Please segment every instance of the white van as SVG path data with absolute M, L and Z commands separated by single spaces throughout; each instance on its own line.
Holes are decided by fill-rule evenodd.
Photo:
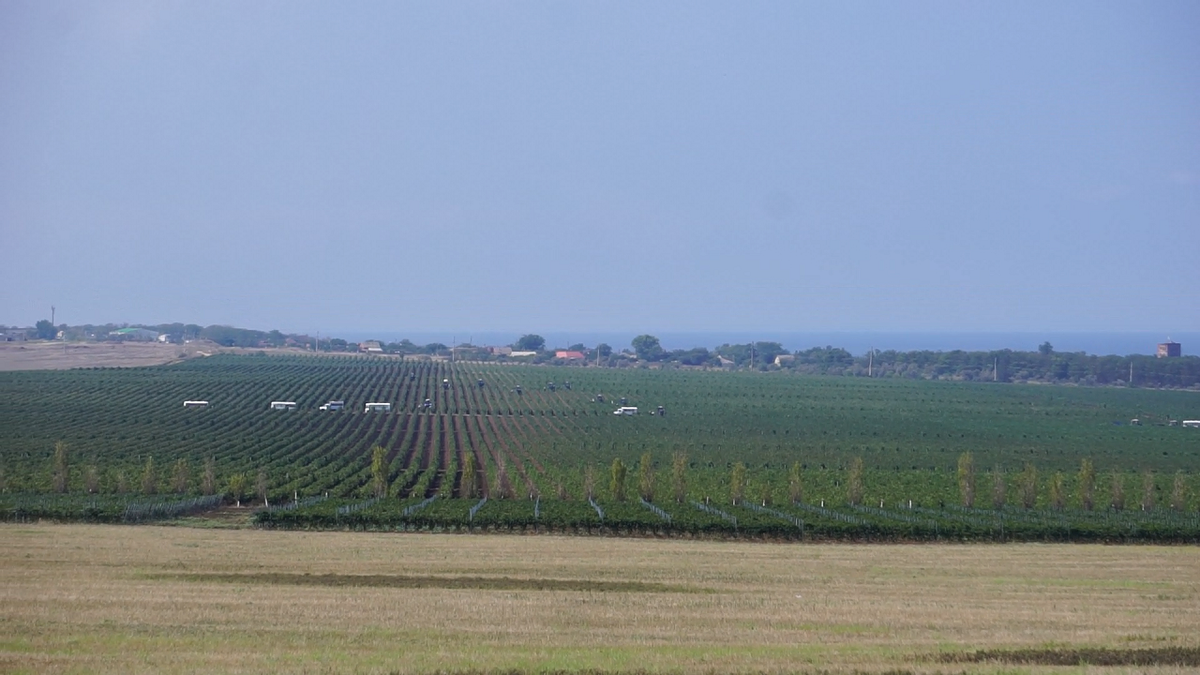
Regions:
M 335 411 L 342 410 L 345 405 L 345 401 L 336 400 L 332 400 L 318 407 L 320 411 Z
M 623 406 L 614 411 L 613 415 L 634 415 L 638 414 L 638 408 L 635 406 Z

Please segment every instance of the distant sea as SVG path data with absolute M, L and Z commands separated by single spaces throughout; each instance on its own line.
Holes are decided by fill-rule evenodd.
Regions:
M 758 332 L 649 332 L 658 338 L 665 349 L 713 348 L 725 343 L 735 344 L 756 341 L 778 342 L 790 351 L 829 346 L 842 348 L 856 355 L 866 354 L 869 349 L 907 351 L 925 350 L 936 351 L 986 351 L 1008 349 L 1016 351 L 1034 351 L 1048 340 L 1056 351 L 1109 355 L 1154 355 L 1159 343 L 1170 339 L 1181 344 L 1183 355 L 1200 355 L 1200 333 L 1104 332 Z M 512 344 L 520 337 L 519 333 L 487 331 L 417 331 L 405 332 L 383 331 L 348 331 L 327 334 L 354 342 L 371 339 L 393 342 L 408 339 L 417 344 L 441 343 L 449 345 L 469 342 L 479 346 Z M 628 348 L 636 333 L 604 332 L 531 331 L 545 337 L 547 348 L 564 348 L 580 342 L 589 348 L 604 342 L 617 349 Z

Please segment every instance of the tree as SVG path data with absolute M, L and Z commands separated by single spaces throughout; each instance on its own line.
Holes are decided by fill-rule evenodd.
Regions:
M 387 491 L 387 476 L 386 449 L 379 445 L 372 447 L 371 476 L 371 488 L 372 494 L 376 497 L 381 497 L 385 495 Z
M 677 451 L 673 454 L 672 461 L 672 480 L 673 494 L 675 502 L 682 504 L 686 498 L 686 480 L 687 454 L 682 451 Z
M 742 462 L 738 462 L 733 467 L 730 480 L 730 494 L 733 505 L 736 505 L 743 501 L 747 479 L 747 468 Z
M 800 462 L 796 460 L 789 471 L 789 498 L 793 504 L 798 504 L 803 503 L 804 497 L 804 492 L 802 478 L 802 468 Z
M 596 481 L 595 468 L 591 463 L 585 466 L 584 479 L 584 490 L 586 499 L 590 501 L 595 499 L 595 485 Z M 567 497 L 565 486 L 559 482 L 559 489 L 560 499 L 565 501 Z
M 247 478 L 245 474 L 240 472 L 230 476 L 227 492 L 230 498 L 234 500 L 236 505 L 240 507 L 240 503 L 245 495 L 247 487 Z
M 1049 500 L 1052 507 L 1057 510 L 1061 510 L 1064 508 L 1066 499 L 1064 483 L 1064 475 L 1060 472 L 1055 472 L 1051 479 L 1049 487 Z
M 645 452 L 641 457 L 639 461 L 639 494 L 642 499 L 648 502 L 653 502 L 654 496 L 654 474 L 652 461 L 650 452 Z
M 464 498 L 474 498 L 476 495 L 476 481 L 477 475 L 475 455 L 471 452 L 465 452 L 462 466 L 462 473 L 460 483 L 460 495 Z
M 961 454 L 958 461 L 958 479 L 961 497 L 963 505 L 968 508 L 973 508 L 975 500 L 975 472 L 972 455 L 969 451 Z
M 513 348 L 519 351 L 541 351 L 545 345 L 545 340 L 542 336 L 534 334 L 525 334 L 514 343 Z
M 69 481 L 68 448 L 67 444 L 62 441 L 55 442 L 55 450 L 53 458 L 53 487 L 55 492 L 63 493 L 67 492 Z
M 1155 489 L 1155 477 L 1152 470 L 1147 469 L 1143 475 L 1143 494 L 1141 506 L 1143 511 L 1150 511 L 1154 509 L 1156 500 Z
M 85 470 L 85 490 L 90 494 L 95 494 L 99 492 L 100 486 L 99 468 L 94 464 L 89 464 Z
M 1185 510 L 1188 494 L 1184 473 L 1178 470 L 1174 477 L 1171 498 L 1171 508 L 1176 511 L 1181 512 Z
M 1006 504 L 1007 500 L 1007 485 L 1003 468 L 997 465 L 993 470 L 993 479 L 992 502 L 993 508 L 998 510 L 1003 508 Z
M 215 465 L 214 459 L 210 456 L 205 462 L 201 484 L 201 491 L 205 496 L 209 496 L 215 494 L 216 488 Z
M 763 481 L 760 488 L 759 500 L 762 506 L 766 507 L 772 505 L 773 499 L 771 486 L 769 478 L 764 477 Z
M 614 458 L 611 468 L 611 472 L 610 491 L 615 501 L 621 502 L 625 501 L 626 482 L 627 468 L 619 458 Z
M 57 334 L 57 331 L 54 325 L 51 321 L 43 319 L 38 321 L 35 325 L 36 333 L 36 337 L 39 339 L 51 340 L 55 338 Z
M 1038 346 L 1038 350 L 1040 354 L 1044 356 L 1048 356 L 1052 354 L 1054 350 L 1052 344 L 1048 341 L 1047 341 Z
M 262 500 L 264 506 L 268 506 L 267 500 L 268 484 L 267 474 L 264 469 L 259 469 L 256 477 L 255 486 L 255 491 L 259 499 Z
M 847 481 L 847 500 L 849 504 L 856 506 L 860 504 L 863 498 L 864 492 L 863 478 L 864 468 L 862 457 L 856 457 L 851 463 L 848 474 Z
M 1079 501 L 1082 508 L 1088 511 L 1094 510 L 1094 501 L 1095 481 L 1096 477 L 1094 468 L 1090 459 L 1082 459 L 1077 488 Z
M 154 465 L 152 455 L 147 460 L 143 473 L 141 484 L 143 494 L 148 495 L 153 495 L 157 493 L 158 482 L 157 471 Z
M 633 339 L 631 345 L 639 359 L 650 361 L 659 360 L 664 353 L 658 338 L 647 334 L 637 336 Z
M 1022 505 L 1025 509 L 1031 509 L 1036 505 L 1037 497 L 1037 470 L 1031 463 L 1027 463 L 1022 473 L 1018 478 L 1020 494 Z
M 1110 501 L 1111 508 L 1115 511 L 1121 511 L 1125 509 L 1125 477 L 1119 470 L 1113 469 L 1111 476 Z
M 172 487 L 176 493 L 183 494 L 188 491 L 190 479 L 190 473 L 187 460 L 183 458 L 179 458 L 175 464 L 172 474 Z

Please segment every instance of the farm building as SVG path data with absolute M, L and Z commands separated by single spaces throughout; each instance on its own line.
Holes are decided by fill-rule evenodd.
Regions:
M 128 327 L 109 332 L 109 338 L 130 341 L 154 341 L 158 339 L 159 333 L 151 330 L 140 328 Z
M 1168 339 L 1168 341 L 1157 345 L 1157 358 L 1173 358 L 1181 356 L 1181 344 Z
M 585 360 L 586 356 L 582 352 L 567 350 L 557 350 L 554 358 L 566 360 Z
M 0 342 L 23 342 L 27 340 L 28 335 L 26 331 L 20 330 L 12 329 L 0 332 Z
M 490 354 L 498 356 L 507 356 L 512 355 L 513 351 L 512 347 L 506 346 L 492 346 L 486 348 Z
M 512 350 L 509 355 L 513 357 L 536 357 L 539 352 L 533 351 L 524 351 Z

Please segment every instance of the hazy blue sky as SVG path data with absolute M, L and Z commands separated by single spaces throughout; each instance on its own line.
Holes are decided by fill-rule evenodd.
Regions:
M 289 331 L 865 331 L 1200 331 L 1200 2 L 483 2 L 74 2 L 1 0 L 0 25 L 0 323 L 31 325 L 56 305 L 61 322 L 224 323 Z

